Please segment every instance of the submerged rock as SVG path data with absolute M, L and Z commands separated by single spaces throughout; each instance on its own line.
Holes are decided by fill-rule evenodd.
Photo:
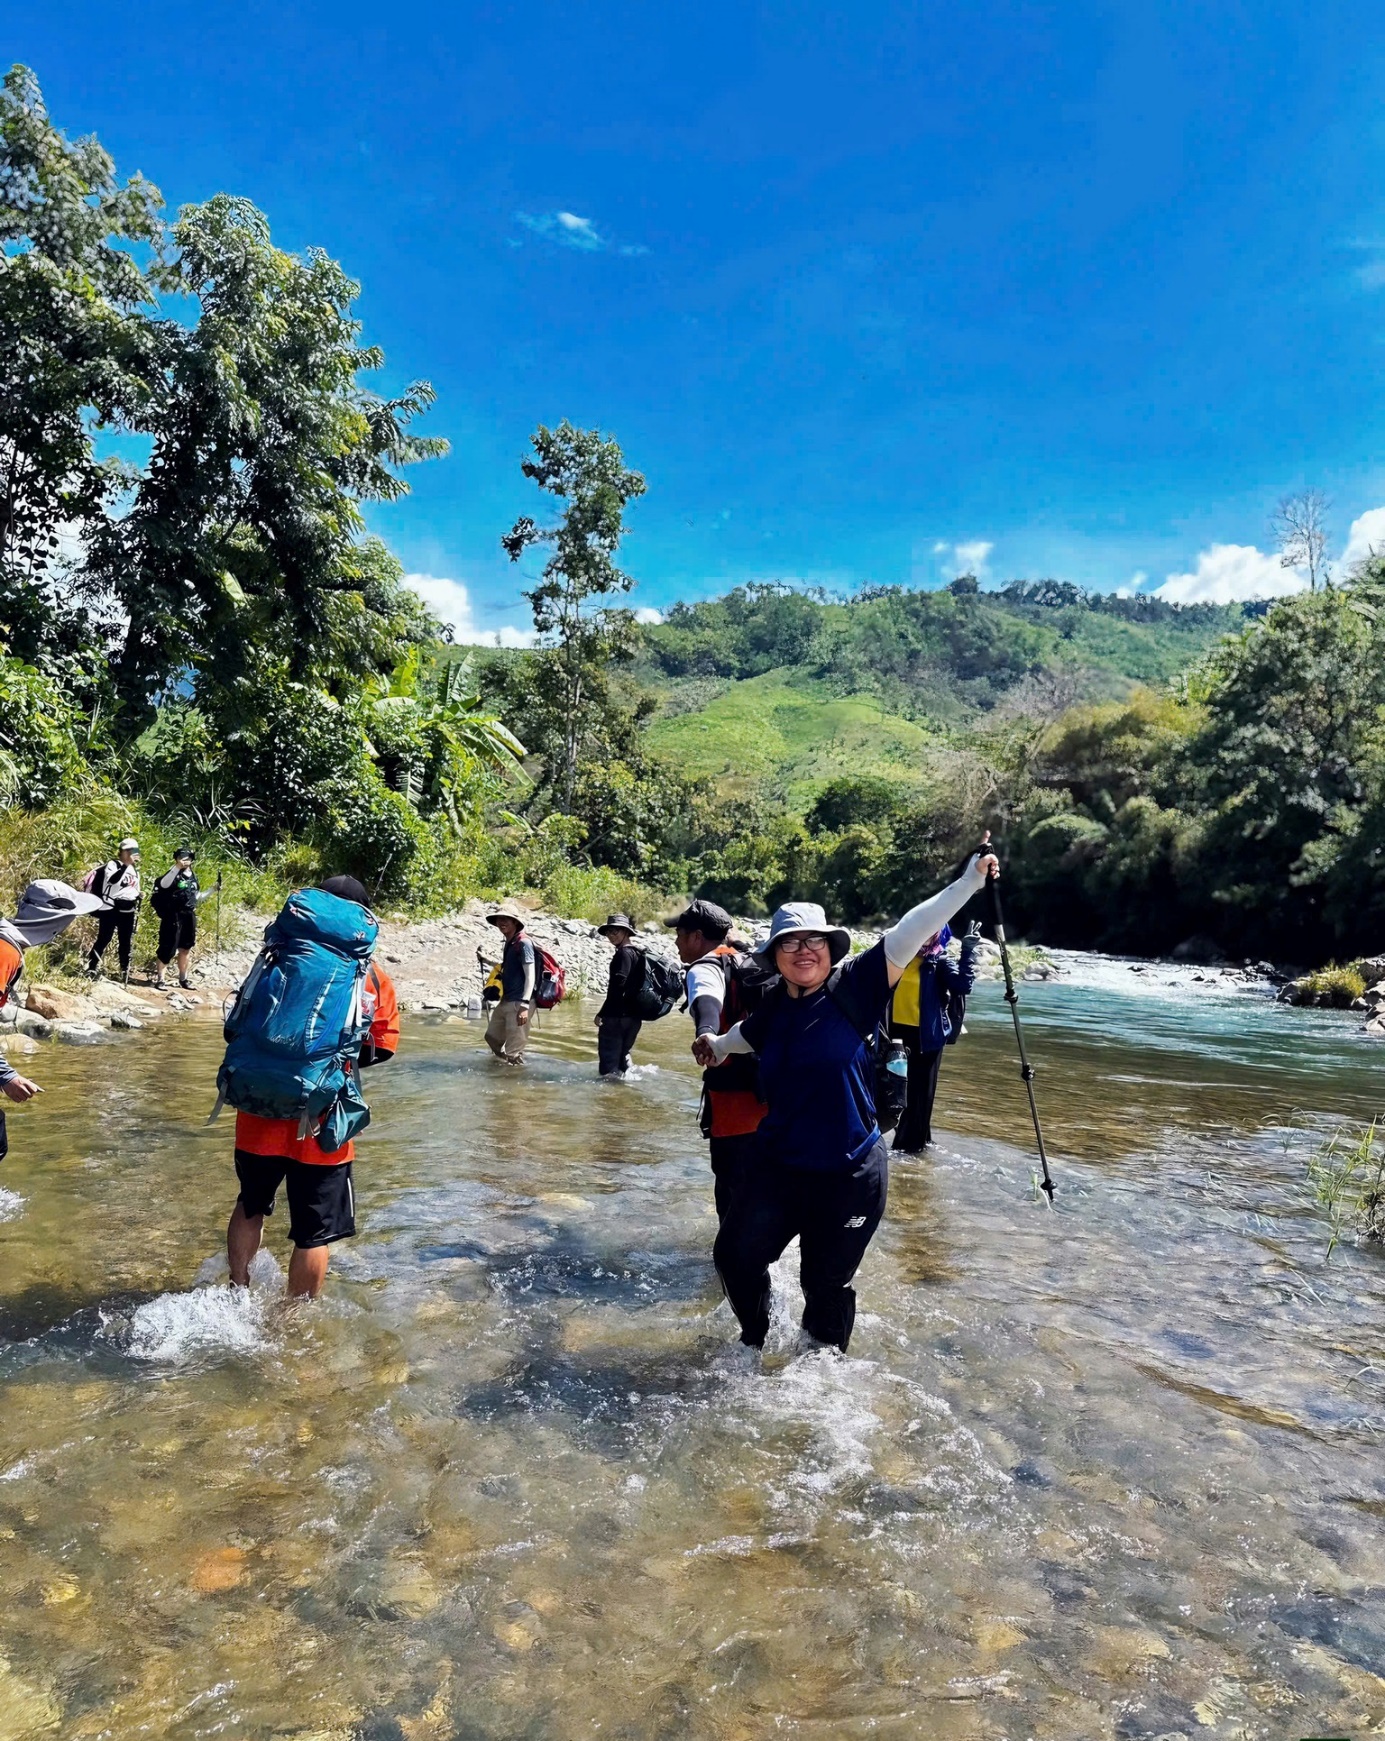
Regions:
M 108 1030 L 92 1021 L 60 1020 L 52 1024 L 52 1035 L 64 1044 L 81 1045 L 95 1044 L 104 1039 Z

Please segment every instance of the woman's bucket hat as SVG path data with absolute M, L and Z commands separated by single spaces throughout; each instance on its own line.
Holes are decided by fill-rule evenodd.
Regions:
M 769 936 L 754 952 L 756 958 L 773 966 L 775 946 L 787 936 L 805 933 L 821 933 L 827 937 L 833 966 L 846 957 L 851 951 L 851 937 L 847 928 L 830 924 L 821 905 L 808 902 L 792 902 L 778 908 L 772 918 Z

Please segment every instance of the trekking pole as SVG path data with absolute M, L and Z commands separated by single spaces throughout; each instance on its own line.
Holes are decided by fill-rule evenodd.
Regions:
M 987 878 L 987 890 L 993 927 L 1000 950 L 1005 989 L 1004 996 L 1011 1010 L 1020 1063 L 1020 1073 L 1026 1088 L 1042 1170 L 1041 1185 L 1052 1208 L 1055 1189 L 1050 1173 L 1043 1134 L 1033 1085 L 1034 1069 L 1027 1059 L 1018 1009 L 1018 997 L 1013 978 L 1005 933 L 996 875 L 993 871 Z
M 220 967 L 221 951 L 221 903 L 222 873 L 218 871 L 216 886 L 216 903 L 215 934 L 216 956 L 218 968 Z

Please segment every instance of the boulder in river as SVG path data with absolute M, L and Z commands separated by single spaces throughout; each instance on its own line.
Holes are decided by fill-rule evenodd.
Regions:
M 1175 962 L 1214 966 L 1226 964 L 1227 958 L 1214 941 L 1201 934 L 1187 938 L 1172 949 L 1171 957 Z

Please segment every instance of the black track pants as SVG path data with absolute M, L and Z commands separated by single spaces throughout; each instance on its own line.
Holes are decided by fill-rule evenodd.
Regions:
M 714 1201 L 719 1222 L 724 1221 L 735 1192 L 737 1180 L 758 1154 L 759 1139 L 756 1133 L 728 1136 L 712 1136 L 709 1140 L 710 1158 L 714 1179 Z
M 888 1152 L 883 1138 L 855 1171 L 821 1172 L 761 1161 L 742 1171 L 714 1247 L 714 1260 L 728 1298 L 741 1324 L 743 1343 L 762 1347 L 769 1327 L 771 1288 L 768 1265 L 779 1257 L 796 1234 L 800 1241 L 800 1279 L 805 1298 L 803 1329 L 816 1339 L 846 1351 L 854 1322 L 856 1295 L 849 1285 L 885 1210 L 888 1185 Z
M 623 1073 L 630 1063 L 629 1055 L 643 1025 L 639 1017 L 604 1016 L 598 1029 L 598 1051 L 599 1073 L 603 1076 Z
M 911 1049 L 908 1055 L 907 1103 L 894 1137 L 893 1147 L 898 1152 L 919 1153 L 932 1142 L 931 1121 L 942 1054 L 939 1050 L 919 1052 Z
M 93 973 L 97 970 L 113 936 L 118 936 L 118 956 L 120 969 L 123 975 L 129 968 L 137 915 L 136 909 L 106 909 L 99 913 L 97 935 L 88 959 L 89 967 Z

